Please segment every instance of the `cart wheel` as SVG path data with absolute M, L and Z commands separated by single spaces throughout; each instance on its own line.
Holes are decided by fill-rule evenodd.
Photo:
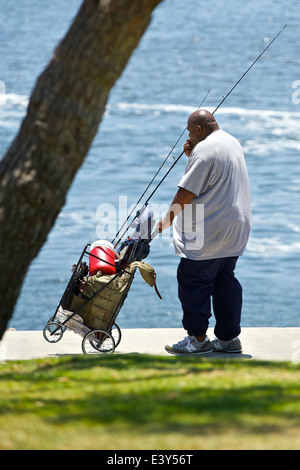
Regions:
M 49 319 L 47 323 L 49 324 L 50 323 L 57 323 L 55 324 L 60 325 L 60 323 L 58 319 L 56 319 L 55 315 Z M 63 334 L 67 329 L 67 327 L 65 325 L 61 325 L 61 327 L 63 331 Z
M 111 334 L 102 330 L 93 330 L 85 335 L 82 342 L 82 350 L 84 354 L 98 354 L 113 353 L 115 349 L 115 342 Z
M 51 343 L 55 343 L 59 341 L 62 337 L 64 332 L 62 327 L 57 324 L 59 323 L 53 322 L 49 322 L 45 327 L 43 331 L 43 335 L 46 340 Z
M 114 340 L 115 344 L 115 349 L 118 346 L 121 340 L 121 331 L 119 326 L 115 323 L 114 323 L 110 332 L 110 333 Z

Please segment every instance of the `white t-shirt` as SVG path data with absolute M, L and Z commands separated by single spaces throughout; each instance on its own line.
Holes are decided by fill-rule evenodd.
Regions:
M 242 148 L 239 142 L 233 136 L 220 129 L 211 134 L 203 141 L 198 143 L 194 148 L 188 160 L 184 174 L 178 186 L 195 194 L 194 198 L 174 220 L 173 237 L 175 252 L 179 256 L 194 260 L 200 260 L 211 259 L 242 255 L 248 241 L 251 225 L 251 202 L 250 189 L 247 169 Z

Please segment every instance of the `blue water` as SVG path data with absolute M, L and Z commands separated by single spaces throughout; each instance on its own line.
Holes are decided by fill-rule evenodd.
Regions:
M 251 185 L 253 205 L 253 227 L 248 246 L 237 267 L 237 275 L 244 289 L 243 326 L 300 326 L 299 270 L 300 266 L 300 81 L 300 15 L 298 1 L 253 0 L 249 2 L 213 0 L 205 3 L 198 0 L 165 0 L 154 12 L 152 22 L 111 93 L 101 125 L 84 164 L 79 171 L 68 194 L 67 200 L 45 245 L 30 267 L 10 325 L 18 329 L 42 329 L 54 311 L 70 276 L 70 267 L 78 258 L 85 244 L 98 238 L 96 230 L 101 220 L 96 210 L 104 204 L 111 204 L 118 210 L 119 196 L 128 197 L 128 206 L 135 203 L 185 127 L 188 116 L 200 103 L 207 90 L 212 88 L 204 106 L 212 110 L 284 24 L 289 24 L 277 40 L 237 87 L 215 115 L 221 127 L 236 136 L 244 147 Z M 77 0 L 54 0 L 50 2 L 34 0 L 2 1 L 0 16 L 0 155 L 4 154 L 14 137 L 25 114 L 28 100 L 37 78 L 47 64 L 57 43 L 64 35 L 81 2 Z M 152 289 L 145 284 L 138 273 L 118 318 L 120 327 L 181 327 L 181 310 L 177 296 L 176 271 L 178 260 L 173 251 L 172 241 L 161 237 L 154 240 L 147 261 L 155 267 L 163 300 L 159 300 Z M 170 204 L 185 165 L 184 156 L 156 193 L 152 203 L 157 204 Z M 181 153 L 184 137 L 172 155 L 177 156 Z M 160 176 L 167 170 L 173 161 L 171 156 Z

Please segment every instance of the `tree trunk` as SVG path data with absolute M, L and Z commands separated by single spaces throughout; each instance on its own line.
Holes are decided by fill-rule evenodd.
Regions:
M 122 72 L 150 21 L 152 10 L 163 0 L 85 0 L 67 34 L 57 47 L 49 64 L 38 80 L 31 97 L 26 116 L 15 139 L 0 163 L 0 340 L 11 317 L 25 276 L 30 264 L 44 243 L 65 201 L 66 194 L 77 171 L 83 162 L 95 135 L 102 117 L 110 90 Z

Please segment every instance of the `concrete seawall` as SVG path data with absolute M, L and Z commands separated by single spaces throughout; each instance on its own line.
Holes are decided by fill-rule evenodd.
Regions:
M 274 328 L 243 328 L 240 337 L 243 347 L 243 352 L 238 354 L 209 353 L 202 357 L 231 357 L 252 360 L 289 361 L 295 363 L 300 363 L 300 327 Z M 0 344 L 0 363 L 12 360 L 26 360 L 38 358 L 55 357 L 66 355 L 82 354 L 82 338 L 78 335 L 71 331 L 66 330 L 60 341 L 56 343 L 50 343 L 44 339 L 42 331 L 11 331 L 7 330 Z M 122 329 L 122 339 L 114 354 L 128 354 L 132 353 L 169 356 L 165 349 L 165 345 L 175 343 L 184 338 L 187 333 L 181 328 L 155 328 L 153 329 Z M 214 339 L 213 328 L 208 330 L 209 339 Z

